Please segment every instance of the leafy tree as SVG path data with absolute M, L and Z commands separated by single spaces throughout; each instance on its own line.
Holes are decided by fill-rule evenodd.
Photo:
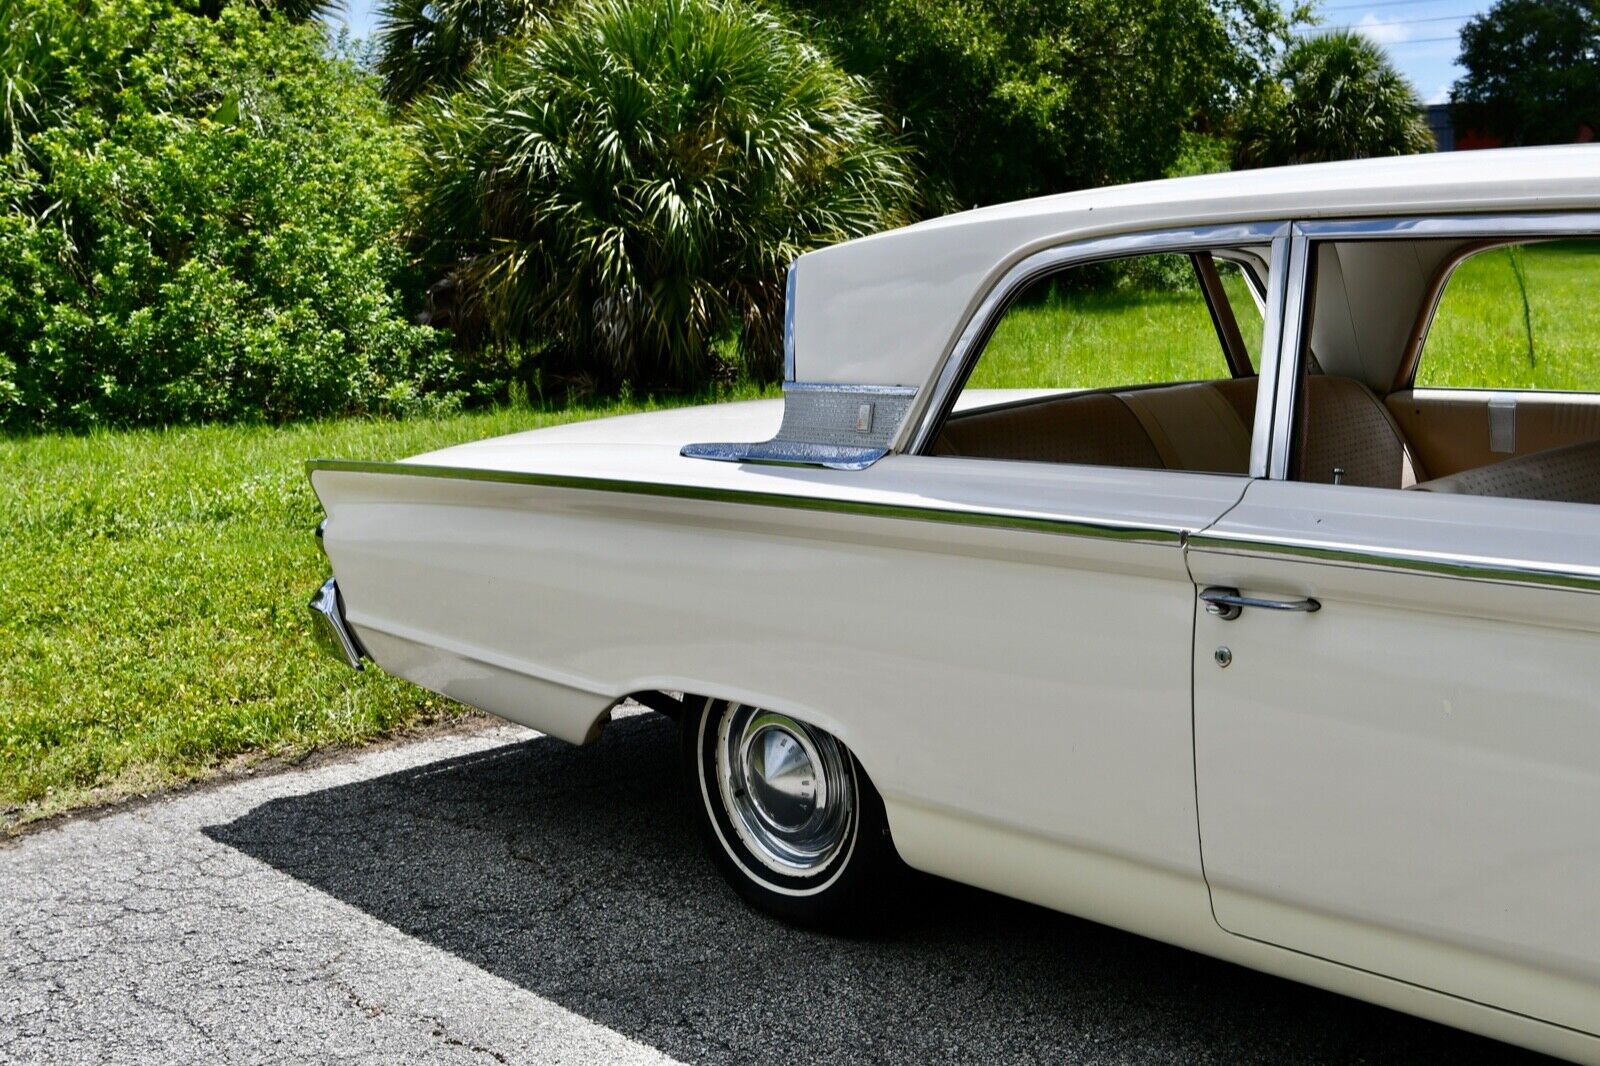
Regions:
M 1261 85 L 1240 114 L 1237 152 L 1242 166 L 1267 166 L 1417 153 L 1434 150 L 1435 144 L 1423 116 L 1423 106 L 1414 88 L 1394 67 L 1383 49 L 1361 34 L 1349 31 L 1335 31 L 1302 38 L 1285 51 L 1273 78 Z
M 790 7 L 812 17 L 844 67 L 874 83 L 889 114 L 902 125 L 932 183 L 929 210 L 998 202 L 1093 185 L 1160 177 L 1179 160 L 1185 132 L 1213 126 L 1265 72 L 1293 17 L 1272 0 L 1007 0 L 784 0 Z
M 368 78 L 348 62 L 329 58 L 321 25 L 291 23 L 244 4 L 226 4 L 211 18 L 156 0 L 26 0 L 8 12 L 8 27 L 71 26 L 46 57 L 18 62 L 19 79 L 50 90 L 30 103 L 0 168 L 0 423 L 10 429 L 165 423 L 206 419 L 271 419 L 415 406 L 450 382 L 451 362 L 436 332 L 409 323 L 393 294 L 407 269 L 398 239 L 407 148 Z
M 534 28 L 540 16 L 562 6 L 557 0 L 386 0 L 380 9 L 376 42 L 376 70 L 382 79 L 384 96 L 394 104 L 404 104 L 427 91 L 448 91 L 457 88 L 479 59 L 505 42 Z
M 1600 0 L 1500 0 L 1486 12 L 1473 18 L 1462 29 L 1459 62 L 1467 71 L 1451 90 L 1458 124 L 1485 130 L 1516 146 L 1572 142 L 1582 125 L 1600 133 Z
M 543 344 L 551 371 L 587 370 L 605 386 L 680 387 L 702 383 L 713 368 L 712 344 L 735 329 L 748 369 L 769 380 L 779 371 L 784 270 L 793 258 L 811 248 L 871 232 L 899 221 L 912 181 L 904 155 L 892 144 L 882 117 L 863 103 L 864 88 L 778 18 L 742 0 L 587 0 L 514 51 L 503 54 L 458 94 L 421 101 L 415 111 L 421 150 L 415 209 L 428 259 L 456 279 L 461 329 L 505 343 Z

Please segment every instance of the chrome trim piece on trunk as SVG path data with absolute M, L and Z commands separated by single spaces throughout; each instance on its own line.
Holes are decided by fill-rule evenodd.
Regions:
M 885 455 L 917 392 L 912 387 L 789 382 L 784 384 L 784 413 L 779 431 L 771 441 L 744 443 L 692 443 L 680 449 L 684 457 L 724 461 L 826 466 L 839 469 L 863 469 Z
M 1156 527 L 1077 518 L 1055 518 L 862 501 L 822 497 L 577 476 L 405 463 L 313 458 L 306 463 L 308 475 L 321 471 L 380 474 L 606 492 L 647 496 L 942 523 L 1118 540 L 1133 543 L 1178 544 L 1187 531 L 1177 527 Z
M 348 626 L 336 580 L 330 577 L 310 600 L 308 607 L 314 618 L 313 632 L 325 650 L 355 670 L 363 670 L 363 660 L 368 657 L 363 647 Z

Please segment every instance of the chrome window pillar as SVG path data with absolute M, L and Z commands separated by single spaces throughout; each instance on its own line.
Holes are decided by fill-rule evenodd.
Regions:
M 799 263 L 796 259 L 789 266 L 786 277 L 782 344 L 784 365 L 783 379 L 785 383 L 797 381 L 795 318 L 797 284 Z
M 963 328 L 939 372 L 906 419 L 906 428 L 895 449 L 920 455 L 928 450 L 1000 317 L 1031 282 L 1064 269 L 1107 260 L 1162 253 L 1190 253 L 1201 250 L 1216 251 L 1238 246 L 1271 244 L 1274 249 L 1289 235 L 1289 223 L 1272 221 L 1164 230 L 1088 239 L 1035 253 L 1012 265 L 989 290 Z M 1265 363 L 1273 349 L 1264 341 L 1272 334 L 1280 303 L 1274 304 L 1281 289 L 1276 272 L 1269 282 L 1269 296 L 1262 358 Z M 1272 270 L 1277 271 L 1277 258 L 1274 254 Z
M 1286 479 L 1293 437 L 1293 422 L 1299 383 L 1299 365 L 1311 293 L 1308 288 L 1310 244 L 1299 224 L 1294 224 L 1284 238 L 1274 242 L 1274 281 L 1281 280 L 1281 288 L 1274 286 L 1277 310 L 1268 328 L 1276 327 L 1276 335 L 1262 345 L 1270 354 L 1271 382 L 1265 380 L 1269 373 L 1263 365 L 1263 381 L 1258 400 L 1252 446 L 1251 476 Z

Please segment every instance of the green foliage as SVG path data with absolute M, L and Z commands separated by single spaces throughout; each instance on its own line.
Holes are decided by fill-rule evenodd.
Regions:
M 1233 143 L 1225 137 L 1212 133 L 1187 132 L 1180 137 L 1178 155 L 1165 172 L 1165 177 L 1183 177 L 1226 172 L 1232 168 Z
M 1412 85 L 1396 70 L 1383 49 L 1358 32 L 1334 31 L 1300 39 L 1284 53 L 1274 78 L 1262 84 L 1242 111 L 1237 135 L 1240 166 L 1267 166 L 1417 153 L 1434 150 L 1435 144 L 1424 119 L 1421 101 Z
M 1487 131 L 1514 145 L 1567 143 L 1576 139 L 1582 125 L 1600 134 L 1600 3 L 1595 0 L 1502 0 L 1463 26 L 1459 61 L 1467 72 L 1451 89 L 1458 125 Z
M 777 18 L 741 0 L 590 0 L 492 64 L 455 96 L 426 99 L 415 107 L 421 151 L 415 212 L 429 261 L 455 277 L 459 328 L 502 343 L 543 342 L 540 359 L 554 371 L 587 371 L 606 387 L 679 388 L 703 382 L 714 368 L 713 344 L 735 329 L 747 370 L 761 381 L 778 375 L 784 269 L 807 249 L 866 234 L 897 222 L 910 191 L 910 172 L 878 114 L 863 104 L 863 88 Z
M 0 425 L 13 429 L 143 424 L 209 419 L 286 419 L 346 411 L 408 409 L 445 385 L 452 370 L 435 332 L 407 322 L 393 292 L 406 269 L 397 239 L 406 153 L 401 131 L 391 127 L 369 78 L 344 61 L 329 58 L 321 25 L 295 24 L 244 4 L 223 6 L 213 19 L 154 0 L 2 0 L 6 45 L 0 48 L 29 89 L 7 123 L 13 139 L 0 167 Z M 12 60 L 14 41 L 45 34 L 45 55 Z
M 345 7 L 344 0 L 247 0 L 263 12 L 275 13 L 286 20 L 303 23 L 323 18 Z M 201 0 L 201 12 L 214 16 L 220 9 L 224 0 Z
M 924 210 L 987 204 L 1082 187 L 1162 177 L 1182 154 L 1184 132 L 1219 122 L 1245 88 L 1259 80 L 1287 31 L 1290 17 L 1272 0 L 1047 0 L 1019 5 L 1009 0 L 786 0 L 789 6 L 812 15 L 845 67 L 876 85 L 889 113 L 902 124 L 931 180 Z
M 390 102 L 402 105 L 427 92 L 456 90 L 480 58 L 539 25 L 539 18 L 565 5 L 556 0 L 385 0 L 380 9 L 376 41 L 376 69 L 382 80 L 383 94 Z

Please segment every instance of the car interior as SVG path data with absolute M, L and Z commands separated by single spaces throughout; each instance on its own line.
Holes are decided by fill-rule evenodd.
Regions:
M 1292 463 L 1297 480 L 1350 486 L 1600 504 L 1600 394 L 1599 389 L 1600 345 L 1600 325 L 1584 330 L 1587 297 L 1600 277 L 1600 241 L 1517 242 L 1408 239 L 1327 241 L 1314 246 Z M 985 391 L 981 403 L 958 403 L 933 441 L 929 454 L 1246 475 L 1258 384 L 1248 352 L 1241 352 L 1236 317 L 1248 313 L 1218 296 L 1197 259 L 1196 270 L 1231 377 L 1072 389 L 1007 401 Z M 1265 271 L 1265 249 L 1243 256 L 1233 250 L 1259 294 Z M 1541 377 L 1560 373 L 1557 387 L 1542 387 Z

